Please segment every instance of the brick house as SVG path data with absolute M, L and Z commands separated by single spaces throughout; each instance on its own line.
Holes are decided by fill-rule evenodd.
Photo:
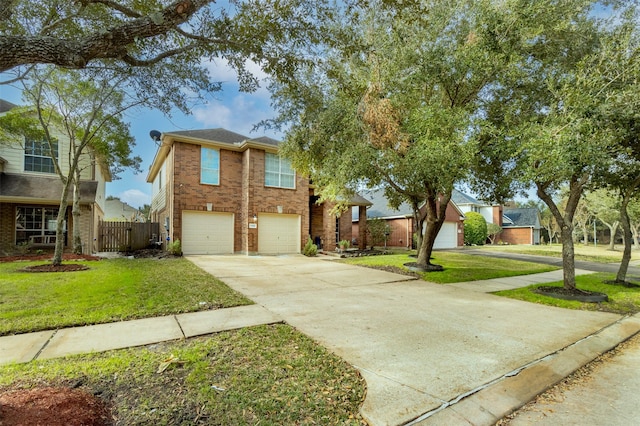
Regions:
M 382 190 L 370 190 L 362 194 L 374 204 L 365 212 L 368 219 L 377 218 L 384 219 L 389 227 L 390 232 L 386 243 L 388 247 L 396 247 L 411 248 L 413 243 L 413 235 L 415 228 L 412 207 L 405 202 L 397 209 L 390 208 Z M 435 249 L 461 247 L 464 243 L 464 214 L 453 201 L 450 201 L 446 209 L 445 220 L 434 244 Z M 357 240 L 361 236 L 359 223 L 360 213 L 354 211 L 352 216 L 353 222 L 353 235 Z
M 331 213 L 331 207 L 328 203 L 318 204 L 313 187 L 307 178 L 296 173 L 288 161 L 278 155 L 279 142 L 268 137 L 250 138 L 221 128 L 163 133 L 158 139 L 160 144 L 146 180 L 152 184 L 151 221 L 160 222 L 164 234 L 158 237 L 165 241 L 180 240 L 184 254 L 271 254 L 300 253 L 309 236 L 327 250 L 334 250 L 337 241 L 344 239 L 351 240 L 351 214 L 343 214 L 337 217 Z M 366 200 L 355 199 L 351 205 L 365 204 L 360 209 L 366 209 Z
M 0 142 L 0 254 L 11 254 L 25 247 L 37 249 L 42 248 L 54 248 L 56 222 L 63 185 L 55 172 L 51 155 L 46 141 L 22 139 L 16 140 L 8 140 Z M 65 248 L 71 248 L 71 237 L 74 226 L 79 226 L 85 254 L 95 250 L 94 242 L 98 232 L 98 222 L 104 217 L 105 183 L 111 179 L 108 168 L 100 164 L 90 153 L 81 159 L 82 171 L 80 187 L 80 199 L 81 215 L 79 224 L 74 224 L 71 213 L 71 205 L 67 208 L 66 217 Z M 69 147 L 69 141 L 61 132 L 55 135 L 58 141 L 54 155 L 63 160 Z M 0 115 L 17 106 L 0 99 Z M 59 161 L 64 174 L 68 169 L 68 161 Z M 67 201 L 72 202 L 72 193 Z

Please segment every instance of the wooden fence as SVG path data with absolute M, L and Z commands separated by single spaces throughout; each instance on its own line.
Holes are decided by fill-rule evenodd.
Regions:
M 144 223 L 134 222 L 120 222 L 100 221 L 98 232 L 98 251 L 111 252 L 115 251 L 126 252 L 142 249 L 149 247 L 152 242 L 158 241 L 160 228 L 160 224 L 156 222 L 148 222 Z

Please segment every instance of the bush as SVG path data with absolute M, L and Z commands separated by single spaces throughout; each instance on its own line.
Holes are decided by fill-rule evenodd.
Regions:
M 484 245 L 485 242 L 488 236 L 487 225 L 486 221 L 480 213 L 474 212 L 465 213 L 464 230 L 464 245 Z
M 314 244 L 310 236 L 308 239 L 303 249 L 303 253 L 304 255 L 309 257 L 313 257 L 317 255 L 318 248 L 316 244 Z
M 167 244 L 167 251 L 171 254 L 177 256 L 181 256 L 182 254 L 181 243 L 179 239 L 176 239 L 176 240 Z
M 368 233 L 370 246 L 372 248 L 377 245 L 382 245 L 390 232 L 390 227 L 384 219 L 376 218 L 367 219 L 367 228 L 366 232 Z

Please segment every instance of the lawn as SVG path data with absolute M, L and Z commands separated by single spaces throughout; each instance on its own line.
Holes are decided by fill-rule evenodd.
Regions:
M 444 271 L 422 273 L 418 275 L 426 281 L 441 283 L 450 283 L 472 281 L 545 272 L 558 269 L 558 267 L 514 260 L 484 257 L 449 251 L 434 251 L 432 262 L 444 266 Z M 396 254 L 349 258 L 341 261 L 351 264 L 377 268 L 389 268 L 406 273 L 411 272 L 402 264 L 406 263 L 415 262 L 415 258 L 409 257 L 408 253 Z
M 469 249 L 515 253 L 562 258 L 562 244 L 547 244 L 545 245 L 490 245 L 469 247 Z M 601 245 L 595 246 L 576 243 L 574 247 L 576 260 L 580 260 L 604 263 L 619 263 L 622 258 L 622 254 L 623 246 L 617 245 L 614 251 L 608 250 L 608 245 Z M 640 250 L 632 250 L 632 259 L 636 260 L 640 260 Z
M 615 275 L 603 273 L 576 276 L 576 280 L 577 288 L 583 290 L 604 293 L 608 295 L 610 301 L 599 303 L 584 303 L 576 301 L 567 301 L 535 293 L 532 290 L 542 285 L 562 287 L 562 282 L 534 285 L 528 287 L 494 293 L 498 295 L 531 302 L 571 309 L 603 311 L 622 314 L 631 314 L 640 312 L 640 287 L 628 287 L 621 285 L 605 283 L 615 279 Z
M 242 425 L 252 424 L 281 425 L 307 424 L 356 425 L 365 424 L 357 414 L 365 395 L 365 381 L 350 365 L 286 324 L 246 328 L 195 339 L 136 348 L 0 367 L 0 392 L 37 386 L 74 386 L 98 396 L 107 403 L 117 425 L 172 425 L 179 424 Z M 169 366 L 163 371 L 158 370 L 161 365 Z
M 19 333 L 156 316 L 251 304 L 252 302 L 183 258 L 167 258 L 163 259 L 117 259 L 83 262 L 91 268 L 85 271 L 49 273 L 27 273 L 19 270 L 38 262 L 20 262 L 0 263 L 0 335 Z

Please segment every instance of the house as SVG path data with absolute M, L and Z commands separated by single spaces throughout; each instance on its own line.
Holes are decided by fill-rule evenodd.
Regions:
M 337 240 L 351 239 L 351 214 L 334 215 L 330 203 L 320 204 L 308 179 L 293 170 L 289 161 L 278 155 L 279 141 L 267 137 L 251 138 L 222 128 L 169 132 L 156 136 L 159 146 L 146 180 L 152 185 L 151 221 L 160 222 L 164 241 L 180 240 L 184 254 L 275 254 L 298 253 L 310 237 L 326 250 L 335 250 Z M 364 212 L 367 200 L 355 199 L 349 205 L 358 205 Z
M 504 230 L 497 237 L 496 242 L 500 242 L 510 244 L 539 244 L 541 226 L 538 208 L 515 208 L 499 205 L 492 205 L 479 201 L 472 197 L 459 191 L 454 190 L 452 198 L 464 213 L 472 211 L 480 213 L 488 223 L 495 223 Z
M 373 190 L 363 193 L 364 197 L 372 202 L 372 206 L 365 211 L 368 219 L 377 218 L 384 219 L 390 228 L 386 244 L 389 247 L 396 247 L 411 248 L 413 243 L 413 235 L 415 228 L 412 208 L 407 202 L 401 204 L 398 209 L 394 209 L 389 206 L 383 190 Z M 447 205 L 445 220 L 434 244 L 434 248 L 438 249 L 464 246 L 464 215 L 453 200 Z M 357 240 L 361 236 L 359 223 L 360 213 L 353 211 L 353 235 Z
M 54 169 L 52 157 L 46 141 L 21 138 L 17 140 L 5 140 L 0 142 L 0 253 L 9 254 L 24 246 L 36 248 L 53 248 L 55 244 L 55 235 L 56 223 L 62 190 L 62 184 Z M 71 237 L 74 226 L 79 226 L 85 254 L 95 250 L 94 244 L 98 231 L 98 222 L 104 217 L 105 199 L 105 183 L 110 180 L 109 170 L 92 156 L 88 154 L 81 159 L 82 169 L 80 188 L 80 206 L 81 210 L 80 223 L 74 225 L 71 213 L 72 194 L 69 194 L 69 206 L 66 211 L 65 236 L 65 248 L 71 248 Z M 54 154 L 59 159 L 63 159 L 69 147 L 69 141 L 62 132 L 55 135 L 58 141 Z M 0 99 L 0 115 L 17 106 L 9 102 Z M 68 169 L 68 161 L 59 162 L 64 174 Z
M 537 208 L 505 208 L 503 211 L 503 221 L 502 225 L 503 231 L 498 237 L 498 241 L 509 244 L 540 244 L 540 233 L 541 229 L 540 216 L 539 212 Z
M 140 222 L 145 222 L 146 219 L 143 213 L 139 210 L 116 198 L 108 198 L 105 203 L 105 210 L 104 221 L 117 221 Z

